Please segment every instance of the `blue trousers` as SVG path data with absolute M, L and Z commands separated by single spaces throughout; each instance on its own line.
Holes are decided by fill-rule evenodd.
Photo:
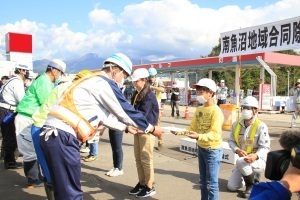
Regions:
M 98 142 L 93 142 L 95 143 L 90 143 L 89 146 L 90 150 L 89 155 L 91 155 L 97 157 L 98 155 Z
M 79 147 L 79 143 L 76 137 L 69 133 L 57 128 L 58 134 L 56 137 L 53 133 L 46 142 L 45 139 L 45 135 L 40 137 L 40 144 L 45 156 L 49 169 L 52 181 L 54 191 L 54 195 L 56 200 L 83 200 L 83 193 L 81 189 L 81 185 L 80 181 L 81 177 L 81 168 Z
M 47 163 L 46 162 L 45 157 L 40 145 L 40 136 L 39 136 L 41 128 L 39 127 L 37 127 L 33 124 L 31 128 L 31 133 L 33 142 L 37 157 L 37 160 L 40 166 L 41 166 L 42 174 L 46 180 L 46 182 L 50 183 L 51 184 L 52 182 L 50 174 Z
M 122 170 L 123 156 L 122 143 L 123 137 L 123 133 L 121 132 L 116 131 L 111 129 L 109 129 L 109 137 L 112 150 L 113 158 L 113 162 L 114 168 L 119 168 L 117 169 Z
M 208 149 L 202 148 L 198 146 L 198 159 L 199 165 L 200 181 L 201 199 L 204 200 L 218 200 L 219 198 L 219 189 L 218 176 L 220 168 L 220 162 L 222 158 L 222 148 L 217 149 L 213 149 L 209 148 Z

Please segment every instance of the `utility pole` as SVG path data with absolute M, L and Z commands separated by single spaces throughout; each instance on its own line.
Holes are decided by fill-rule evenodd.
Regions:
M 289 93 L 290 95 L 289 90 L 290 86 L 289 85 L 290 71 L 287 71 L 288 75 L 288 90 L 287 88 L 288 95 L 287 95 L 289 98 Z

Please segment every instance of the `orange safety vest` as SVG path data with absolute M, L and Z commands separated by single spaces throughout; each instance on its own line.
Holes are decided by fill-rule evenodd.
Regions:
M 77 139 L 82 142 L 84 142 L 92 138 L 93 138 L 97 131 L 96 131 L 102 124 L 102 122 L 99 123 L 97 127 L 94 127 L 85 119 L 82 116 L 78 111 L 74 103 L 73 94 L 74 90 L 78 84 L 79 84 L 83 81 L 91 78 L 97 76 L 101 75 L 101 71 L 100 73 L 95 73 L 87 75 L 73 83 L 66 91 L 64 94 L 64 96 L 60 99 L 58 104 L 54 106 L 52 110 L 48 114 L 51 115 L 65 122 L 73 128 L 77 135 Z
M 248 137 L 245 142 L 246 144 L 246 149 L 242 149 L 244 150 L 249 154 L 257 151 L 257 149 L 254 149 L 254 138 L 257 131 L 259 125 L 261 121 L 258 119 L 256 119 L 254 123 L 251 126 L 250 132 L 248 136 Z M 239 148 L 241 148 L 241 143 L 240 145 L 239 137 L 242 127 L 240 123 L 243 119 L 241 118 L 238 122 L 235 128 L 234 135 L 235 141 Z

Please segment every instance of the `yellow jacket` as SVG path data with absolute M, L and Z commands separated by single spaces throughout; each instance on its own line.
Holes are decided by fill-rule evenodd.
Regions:
M 197 132 L 199 135 L 198 141 L 198 145 L 203 148 L 207 148 L 211 147 L 213 149 L 217 149 L 222 147 L 222 126 L 224 119 L 223 113 L 222 112 L 220 108 L 216 105 L 206 107 L 202 106 L 197 108 L 194 115 L 189 127 L 186 128 L 187 130 Z

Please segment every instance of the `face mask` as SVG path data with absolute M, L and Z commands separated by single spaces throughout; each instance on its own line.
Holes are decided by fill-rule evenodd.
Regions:
M 253 116 L 253 111 L 251 110 L 242 110 L 242 116 L 241 114 L 242 118 L 243 118 L 247 120 L 251 119 Z
M 122 78 L 120 83 L 117 83 L 117 84 L 120 89 L 124 87 L 124 78 Z
M 118 76 L 122 75 L 123 71 L 120 71 L 120 72 L 116 74 L 113 78 L 116 83 L 118 84 L 119 88 L 122 88 L 120 86 L 124 87 L 123 86 L 124 82 L 124 76 L 121 80 L 119 84 L 119 82 L 116 81 L 118 80 L 116 80 Z
M 199 103 L 203 104 L 207 102 L 207 100 L 202 96 L 204 95 L 199 95 L 201 96 L 197 96 L 196 98 Z
M 58 78 L 55 78 L 54 86 L 56 86 L 61 82 L 61 78 L 63 77 L 59 76 Z
M 32 81 L 27 81 L 25 84 L 26 87 L 28 88 L 32 83 Z

